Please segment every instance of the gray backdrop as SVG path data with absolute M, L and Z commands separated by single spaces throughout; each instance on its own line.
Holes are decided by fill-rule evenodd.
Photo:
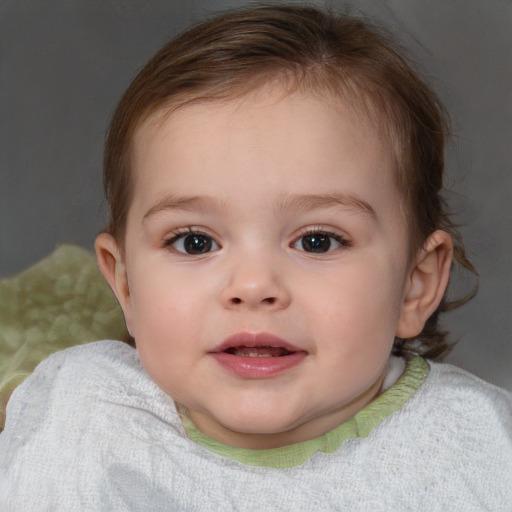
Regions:
M 0 0 L 0 277 L 11 276 L 49 254 L 58 243 L 73 242 L 91 249 L 95 234 L 101 229 L 104 219 L 101 180 L 102 145 L 109 118 L 118 99 L 138 69 L 172 34 L 211 13 L 250 2 L 211 0 Z M 349 10 L 378 20 L 397 33 L 452 114 L 455 137 L 449 152 L 449 197 L 474 262 L 480 273 L 480 290 L 477 298 L 444 322 L 461 341 L 448 359 L 496 384 L 512 389 L 512 249 L 511 245 L 512 154 L 512 3 L 508 0 L 366 0 L 346 2 L 331 0 L 326 5 L 349 6 Z

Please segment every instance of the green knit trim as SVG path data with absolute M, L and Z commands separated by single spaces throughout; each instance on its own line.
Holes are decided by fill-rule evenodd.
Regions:
M 301 464 L 310 458 L 315 452 L 332 453 L 337 451 L 344 442 L 352 438 L 364 438 L 384 419 L 401 408 L 416 391 L 428 375 L 429 369 L 428 363 L 420 357 L 416 357 L 408 362 L 406 370 L 403 375 L 396 383 L 354 416 L 336 428 L 317 438 L 300 443 L 292 444 L 277 448 L 260 450 L 241 448 L 230 446 L 215 440 L 198 430 L 187 416 L 182 418 L 183 424 L 189 438 L 205 448 L 223 457 L 238 461 L 246 465 L 279 468 L 293 467 Z

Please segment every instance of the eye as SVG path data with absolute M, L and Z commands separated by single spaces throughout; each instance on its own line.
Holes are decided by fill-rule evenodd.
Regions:
M 349 245 L 347 241 L 342 237 L 334 233 L 323 231 L 313 231 L 303 235 L 295 241 L 292 245 L 293 248 L 310 253 L 326 253 L 334 250 L 340 247 Z
M 166 247 L 170 247 L 178 252 L 193 255 L 200 255 L 217 250 L 220 248 L 213 238 L 205 234 L 189 230 L 184 233 L 178 233 L 164 243 Z

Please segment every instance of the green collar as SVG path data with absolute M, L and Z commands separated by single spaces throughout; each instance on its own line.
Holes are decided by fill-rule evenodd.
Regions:
M 207 449 L 223 457 L 238 461 L 248 466 L 260 466 L 274 468 L 282 468 L 300 465 L 307 460 L 316 452 L 333 453 L 348 439 L 359 437 L 364 438 L 385 418 L 401 408 L 420 386 L 427 376 L 429 371 L 428 363 L 420 357 L 416 357 L 408 362 L 406 370 L 400 379 L 396 383 L 354 416 L 334 429 L 319 437 L 303 442 L 277 448 L 260 450 L 241 448 L 226 445 L 211 438 L 198 430 L 187 416 L 182 417 L 184 427 L 189 438 L 193 441 Z

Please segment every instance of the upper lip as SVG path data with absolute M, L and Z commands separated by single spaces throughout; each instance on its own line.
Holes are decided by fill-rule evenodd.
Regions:
M 303 351 L 303 350 L 277 336 L 270 333 L 261 332 L 257 333 L 245 332 L 240 332 L 229 336 L 219 345 L 210 352 L 215 353 L 223 352 L 230 348 L 243 346 L 246 347 L 268 347 L 283 348 L 290 352 L 294 352 Z

